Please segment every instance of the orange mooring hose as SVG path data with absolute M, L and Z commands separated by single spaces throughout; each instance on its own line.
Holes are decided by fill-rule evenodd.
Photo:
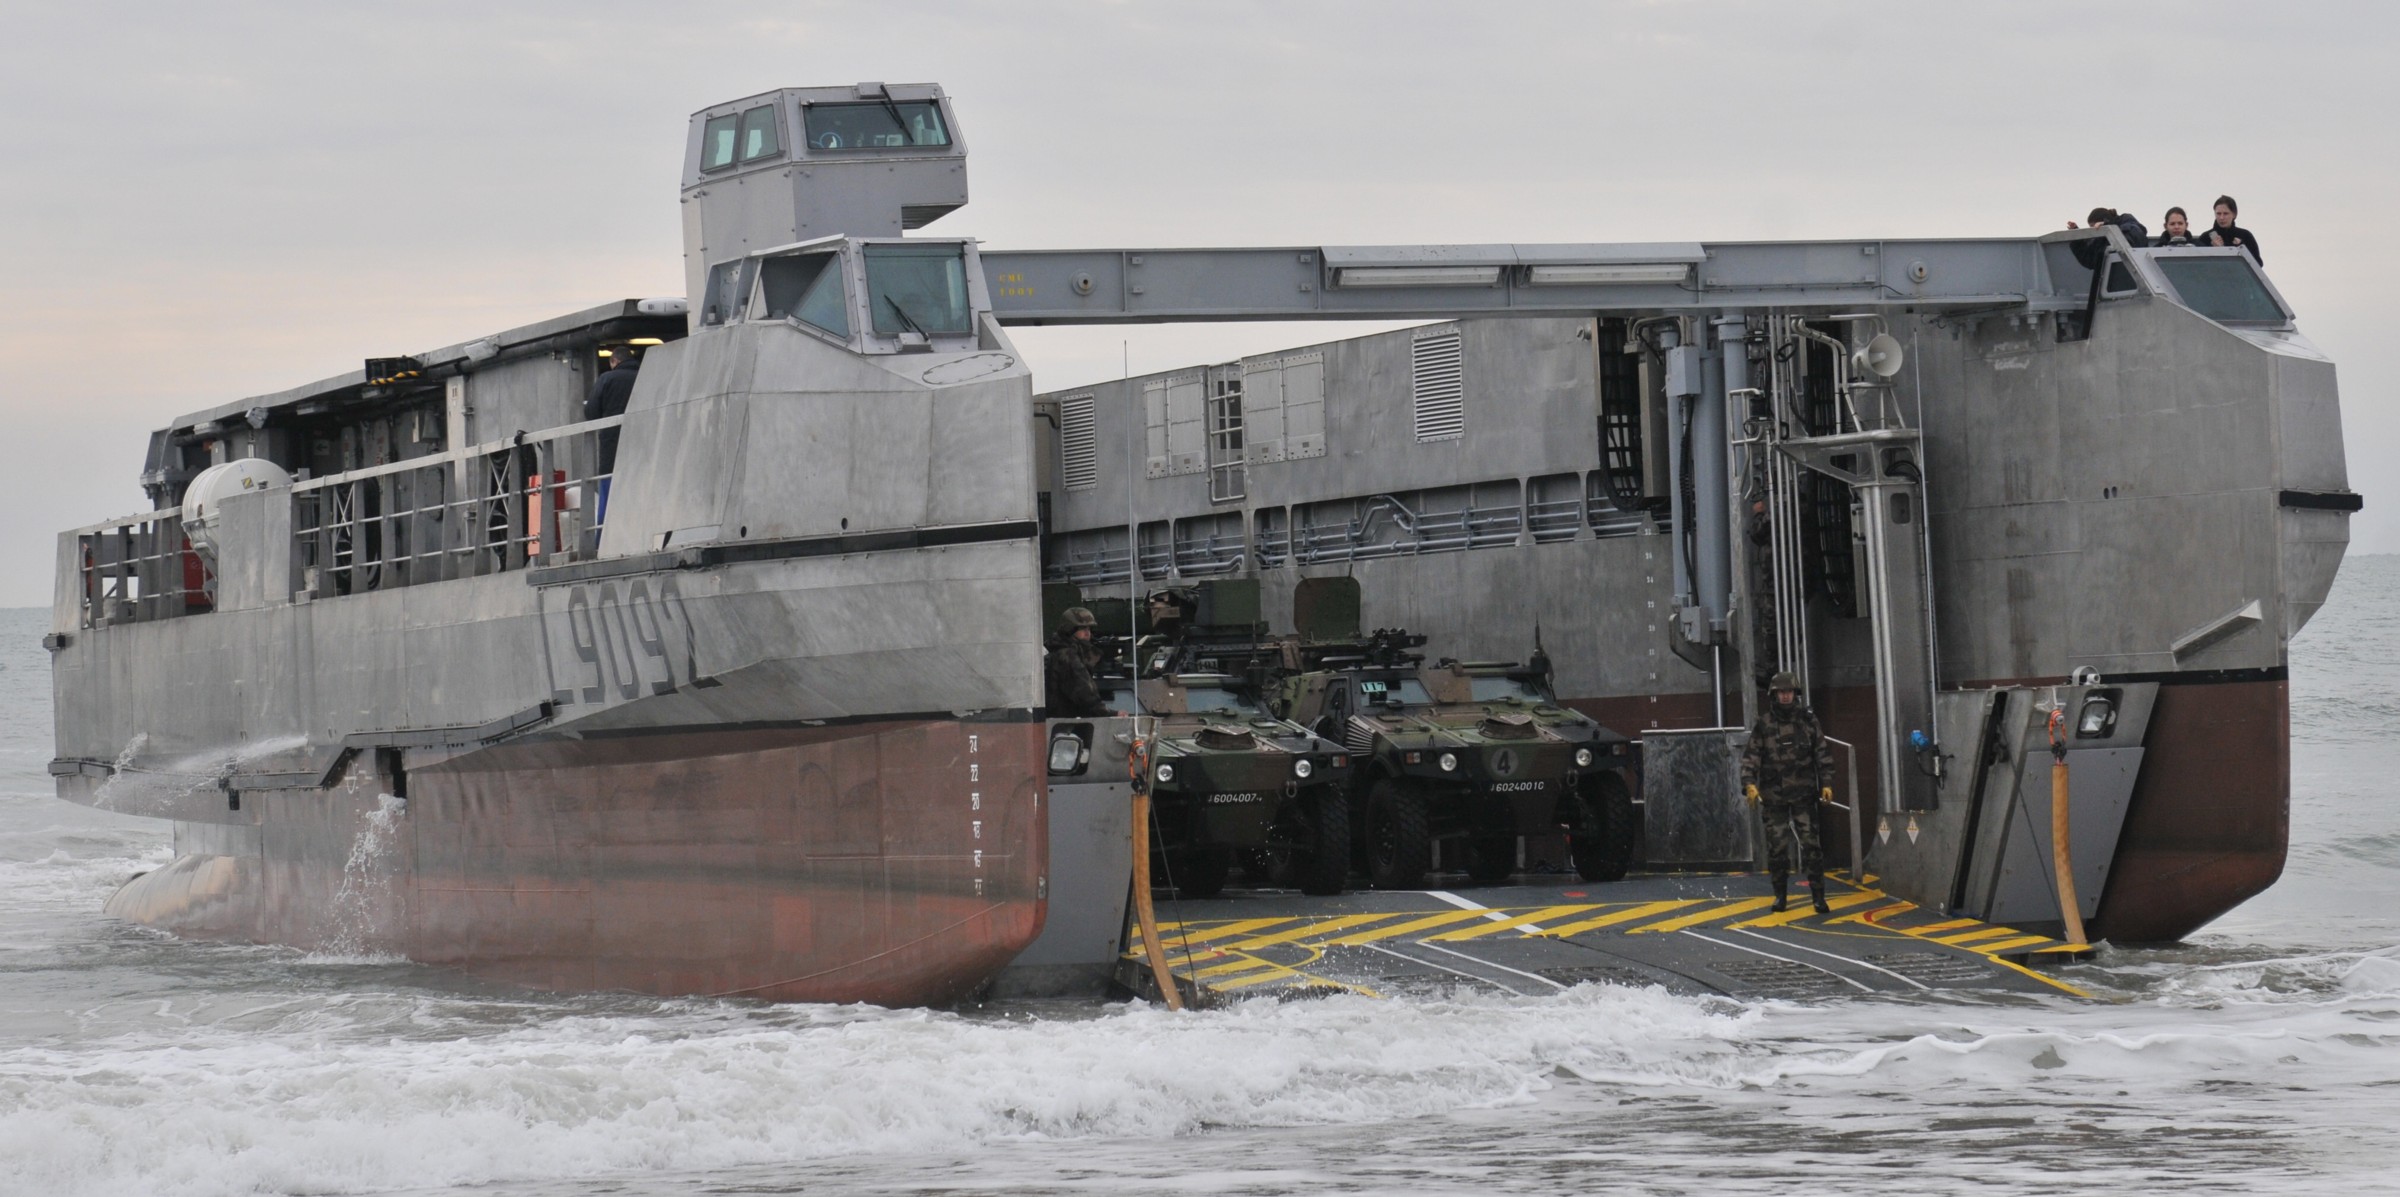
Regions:
M 1149 837 L 1151 801 L 1148 791 L 1147 756 L 1144 745 L 1137 737 L 1129 753 L 1129 764 L 1133 777 L 1132 838 L 1133 892 L 1136 914 L 1147 959 L 1155 981 L 1169 1010 L 1182 1010 L 1184 1005 L 1181 993 L 1169 968 L 1157 927 L 1151 891 Z
M 2063 708 L 2054 707 L 2050 713 L 2049 725 L 2054 761 L 2052 773 L 2051 820 L 2054 871 L 2060 906 L 2068 941 L 2074 948 L 2088 946 L 2072 871 L 2069 808 L 2070 791 L 2069 770 L 2065 757 L 2063 730 Z

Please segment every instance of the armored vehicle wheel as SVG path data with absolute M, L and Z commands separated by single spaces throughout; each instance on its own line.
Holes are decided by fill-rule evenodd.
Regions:
M 1367 870 L 1372 886 L 1382 889 L 1419 889 L 1430 866 L 1430 844 L 1425 796 L 1417 786 L 1396 778 L 1377 779 L 1367 794 Z
M 1172 880 L 1178 898 L 1200 899 L 1217 896 L 1223 889 L 1229 877 L 1233 862 L 1233 850 L 1227 847 L 1209 846 L 1173 854 L 1169 860 L 1171 876 L 1160 880 Z
M 1614 881 L 1622 878 L 1631 866 L 1638 829 L 1638 814 L 1622 776 L 1604 772 L 1586 783 L 1581 801 L 1584 807 L 1569 845 L 1579 877 L 1587 881 Z
M 1309 825 L 1304 851 L 1295 862 L 1296 882 L 1305 894 L 1316 896 L 1339 895 L 1346 887 L 1350 862 L 1350 842 L 1349 795 L 1340 786 L 1317 786 L 1306 802 Z
M 1515 872 L 1517 840 L 1514 836 L 1505 837 L 1485 836 L 1469 840 L 1468 872 L 1471 880 L 1482 885 L 1504 881 Z

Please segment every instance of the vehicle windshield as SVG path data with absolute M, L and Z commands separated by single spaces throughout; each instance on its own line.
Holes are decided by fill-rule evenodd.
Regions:
M 909 332 L 924 334 L 969 332 L 971 316 L 963 249 L 958 242 L 917 244 L 872 244 L 865 247 L 865 267 L 874 331 L 888 335 Z
M 1362 705 L 1418 706 L 1431 705 L 1434 699 L 1419 679 L 1412 677 L 1393 679 L 1362 679 L 1358 684 Z
M 1123 678 L 1113 679 L 1099 679 L 1098 684 L 1102 700 L 1112 714 L 1123 716 L 1134 715 L 1132 687 Z
M 1477 702 L 1510 701 L 1533 703 L 1548 703 L 1550 699 L 1531 683 L 1517 678 L 1501 676 L 1478 676 L 1470 678 L 1472 700 Z
M 927 147 L 948 147 L 951 143 L 937 103 L 926 101 L 885 101 L 806 105 L 804 115 L 808 146 L 817 151 Z

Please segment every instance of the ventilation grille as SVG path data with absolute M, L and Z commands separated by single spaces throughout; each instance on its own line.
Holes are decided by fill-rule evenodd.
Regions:
M 1458 439 L 1463 436 L 1462 336 L 1455 327 L 1419 333 L 1412 342 L 1412 387 L 1415 439 L 1420 442 Z
M 1353 716 L 1345 726 L 1345 746 L 1351 753 L 1363 756 L 1371 752 L 1378 728 L 1357 716 Z
M 1061 459 L 1062 487 L 1069 491 L 1093 489 L 1098 481 L 1095 401 L 1093 396 L 1085 395 L 1063 399 L 1060 410 Z

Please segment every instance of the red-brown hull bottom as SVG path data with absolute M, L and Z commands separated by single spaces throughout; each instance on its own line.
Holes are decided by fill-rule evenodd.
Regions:
M 973 992 L 1034 940 L 1042 925 L 1045 858 L 1041 724 L 912 720 L 836 727 L 682 732 L 504 745 L 410 774 L 405 814 L 379 816 L 374 790 L 245 796 L 257 814 L 256 852 L 233 856 L 193 854 L 128 886 L 110 901 L 111 912 L 174 931 L 340 951 L 387 953 L 538 988 L 900 1005 L 941 1004 Z

